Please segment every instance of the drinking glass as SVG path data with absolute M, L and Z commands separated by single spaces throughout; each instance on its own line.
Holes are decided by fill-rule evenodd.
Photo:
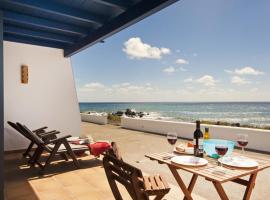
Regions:
M 215 145 L 215 149 L 217 153 L 221 158 L 220 166 L 222 169 L 223 165 L 222 167 L 222 162 L 224 158 L 224 155 L 227 153 L 228 149 L 228 145 L 227 143 L 223 143 L 221 144 L 217 144 Z
M 242 151 L 243 156 L 244 154 L 244 148 L 247 146 L 248 142 L 248 135 L 246 134 L 237 134 L 237 142 L 239 146 L 240 148 L 241 146 Z
M 168 132 L 167 135 L 167 140 L 170 145 L 172 145 L 172 152 L 173 152 L 175 144 L 176 144 L 177 140 L 177 133 L 173 132 Z

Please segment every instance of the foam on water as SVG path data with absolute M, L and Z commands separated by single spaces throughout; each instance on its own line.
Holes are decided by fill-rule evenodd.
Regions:
M 270 102 L 231 102 L 227 103 L 226 102 L 222 103 L 80 103 L 80 107 L 81 111 L 94 110 L 98 112 L 108 112 L 125 111 L 125 109 L 130 108 L 150 114 L 145 117 L 150 119 L 167 120 L 172 121 L 172 120 L 192 122 L 196 120 L 221 121 L 232 123 L 249 124 L 247 125 L 269 126 L 270 122 Z

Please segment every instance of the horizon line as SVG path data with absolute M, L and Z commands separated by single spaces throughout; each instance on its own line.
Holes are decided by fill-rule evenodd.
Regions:
M 94 102 L 79 101 L 79 103 L 270 103 L 270 101 L 92 101 Z

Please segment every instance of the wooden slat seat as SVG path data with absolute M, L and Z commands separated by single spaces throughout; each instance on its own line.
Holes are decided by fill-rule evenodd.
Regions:
M 167 193 L 169 192 L 170 188 L 166 180 L 160 175 L 153 175 L 149 176 L 144 176 L 143 179 L 145 190 L 145 192 L 149 195 L 153 195 Z

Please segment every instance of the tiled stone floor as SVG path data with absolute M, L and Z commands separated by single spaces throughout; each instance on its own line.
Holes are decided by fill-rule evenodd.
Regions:
M 81 158 L 82 169 L 77 170 L 71 162 L 55 162 L 47 171 L 45 175 L 39 177 L 38 169 L 30 168 L 26 165 L 26 160 L 21 157 L 21 154 L 7 154 L 5 157 L 5 192 L 7 200 L 112 200 L 114 199 L 110 189 L 103 169 L 101 160 L 88 156 Z M 84 135 L 91 134 L 95 139 L 116 141 L 118 144 L 125 160 L 131 164 L 136 166 L 144 172 L 148 174 L 163 174 L 171 185 L 172 189 L 166 197 L 167 200 L 173 200 L 182 199 L 183 196 L 169 170 L 165 165 L 160 165 L 155 162 L 148 160 L 143 156 L 147 153 L 155 153 L 169 150 L 169 146 L 164 136 L 123 129 L 121 127 L 109 125 L 97 125 L 89 123 L 82 123 L 82 132 Z M 256 185 L 251 198 L 253 200 L 261 200 L 270 199 L 270 168 L 258 174 Z M 218 200 L 219 198 L 212 184 L 199 177 L 198 182 L 195 186 L 193 196 L 194 200 Z M 226 183 L 225 188 L 230 199 L 233 200 L 242 199 L 244 188 L 233 183 Z M 189 181 L 191 176 L 185 172 L 180 172 L 185 182 Z M 253 153 L 249 152 L 248 154 L 253 154 L 257 156 L 270 159 L 269 155 Z M 124 189 L 120 189 L 124 195 L 124 200 L 130 199 Z M 187 142 L 181 140 L 177 142 Z

